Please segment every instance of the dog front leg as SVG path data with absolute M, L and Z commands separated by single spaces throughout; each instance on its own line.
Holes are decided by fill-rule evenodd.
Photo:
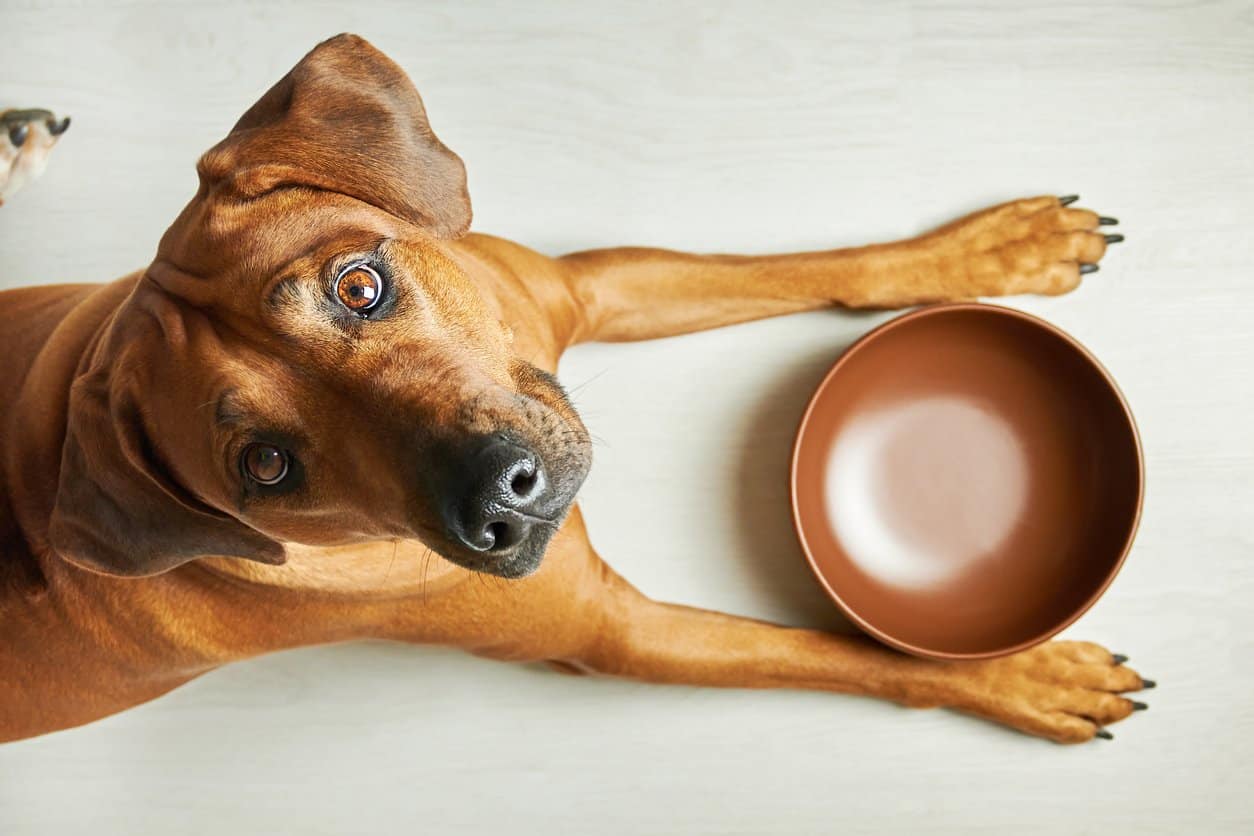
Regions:
M 1094 271 L 1108 244 L 1122 237 L 1100 233 L 1099 226 L 1114 221 L 1087 210 L 1071 208 L 1069 198 L 1040 197 L 1010 202 L 971 214 L 932 232 L 909 240 L 866 247 L 769 256 L 699 255 L 647 248 L 600 249 L 570 254 L 558 260 L 580 316 L 571 341 L 624 341 L 650 339 L 833 305 L 855 308 L 887 308 L 1015 294 L 1062 294 L 1078 286 L 1082 274 Z
M 1107 735 L 1103 727 L 1145 706 L 1119 695 L 1151 685 L 1102 647 L 1084 642 L 1052 642 L 1006 658 L 974 662 L 936 662 L 903 655 L 866 639 L 784 627 L 718 613 L 652 601 L 624 584 L 611 595 L 598 639 L 576 659 L 562 661 L 582 670 L 660 683 L 746 688 L 797 688 L 881 697 L 911 707 L 948 707 L 1059 742 L 1080 742 Z

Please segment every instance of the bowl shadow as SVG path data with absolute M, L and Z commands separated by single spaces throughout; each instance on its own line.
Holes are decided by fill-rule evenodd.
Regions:
M 738 544 L 733 557 L 741 563 L 740 569 L 791 624 L 856 635 L 859 631 L 840 611 L 816 580 L 804 556 L 793 525 L 790 490 L 790 464 L 796 433 L 806 406 L 823 377 L 854 339 L 844 339 L 828 347 L 813 350 L 792 360 L 747 411 L 735 474 L 737 486 L 733 513 Z

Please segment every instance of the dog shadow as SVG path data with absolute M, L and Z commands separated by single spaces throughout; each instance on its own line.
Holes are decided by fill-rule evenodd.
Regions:
M 842 633 L 857 634 L 858 630 L 836 607 L 814 577 L 798 541 L 793 524 L 790 494 L 790 464 L 797 428 L 812 394 L 836 359 L 855 339 L 844 336 L 830 345 L 807 352 L 790 362 L 747 410 L 735 473 L 737 489 L 731 516 L 735 517 L 738 546 L 732 556 L 759 592 L 767 598 L 775 615 L 795 626 L 804 626 Z

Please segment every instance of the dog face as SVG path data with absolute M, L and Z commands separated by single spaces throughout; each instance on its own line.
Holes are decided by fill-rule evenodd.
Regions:
M 200 160 L 200 191 L 162 239 L 156 260 L 111 322 L 76 381 L 50 538 L 52 548 L 78 564 L 113 574 L 150 575 L 202 555 L 226 555 L 282 563 L 284 541 L 328 546 L 390 538 L 416 538 L 463 567 L 513 578 L 533 572 L 587 472 L 591 451 L 586 431 L 554 378 L 512 354 L 511 333 L 445 244 L 470 225 L 463 164 L 432 134 L 419 96 L 401 70 L 360 38 L 340 36 L 319 46 L 245 114 L 230 135 Z

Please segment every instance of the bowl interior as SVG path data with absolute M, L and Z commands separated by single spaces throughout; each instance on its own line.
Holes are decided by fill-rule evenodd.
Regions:
M 1013 652 L 1050 637 L 1083 613 L 1114 578 L 1136 530 L 1142 491 L 1141 453 L 1133 419 L 1113 380 L 1083 348 L 1055 327 L 1017 311 L 983 304 L 926 308 L 890 322 L 854 345 L 837 363 L 814 396 L 799 433 L 792 463 L 794 514 L 802 545 L 819 579 L 851 618 L 873 635 L 901 649 L 923 655 L 947 658 L 985 657 Z

